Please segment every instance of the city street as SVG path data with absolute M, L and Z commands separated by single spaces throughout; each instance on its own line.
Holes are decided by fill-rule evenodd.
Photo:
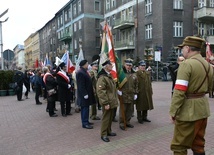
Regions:
M 170 148 L 170 144 L 173 134 L 173 125 L 170 121 L 169 116 L 169 109 L 171 97 L 171 82 L 154 81 L 152 84 L 153 86 L 153 92 L 154 110 L 148 112 L 148 117 L 151 121 L 151 123 L 138 124 L 136 114 L 132 118 L 131 122 L 134 126 L 134 128 L 128 128 L 127 131 L 120 130 L 118 122 L 113 122 L 112 131 L 118 134 L 114 137 L 109 137 L 111 142 L 107 143 L 103 142 L 100 137 L 100 132 L 101 120 L 89 120 L 94 123 L 94 129 L 85 129 L 81 127 L 80 113 L 74 113 L 74 104 L 72 103 L 72 116 L 62 117 L 60 113 L 60 105 L 57 101 L 58 117 L 50 117 L 46 111 L 47 102 L 40 98 L 43 103 L 42 105 L 35 105 L 34 92 L 30 92 L 29 99 L 17 102 L 16 96 L 12 96 L 0 97 L 0 155 L 172 155 Z M 214 99 L 210 99 L 211 116 L 209 117 L 206 137 L 206 155 L 214 155 Z M 98 110 L 98 116 L 101 117 L 101 111 Z M 192 155 L 191 149 L 188 154 Z

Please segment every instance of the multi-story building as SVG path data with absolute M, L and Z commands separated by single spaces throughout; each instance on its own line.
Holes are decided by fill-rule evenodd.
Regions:
M 44 62 L 44 61 L 46 57 L 47 56 L 49 60 L 53 63 L 55 61 L 55 57 L 58 56 L 59 56 L 60 52 L 57 48 L 61 46 L 58 43 L 57 35 L 56 30 L 57 30 L 56 28 L 57 26 L 56 17 L 54 17 L 49 21 L 39 30 L 38 29 L 39 37 L 39 41 L 37 46 L 39 46 L 39 50 L 40 58 L 39 56 L 40 61 Z
M 214 0 L 198 0 L 198 2 L 195 7 L 194 13 L 194 17 L 195 21 L 194 20 L 194 25 L 197 29 L 197 33 L 206 39 L 206 41 L 210 43 L 212 51 L 213 49 L 214 51 Z
M 34 36 L 34 33 L 32 33 L 24 42 L 25 54 L 24 58 L 25 60 L 25 64 L 26 68 L 29 68 L 27 69 L 31 68 L 35 68 L 35 61 L 33 62 L 32 46 L 32 36 Z
M 161 61 L 167 61 L 168 54 L 172 49 L 176 49 L 175 47 L 182 42 L 183 38 L 189 35 L 193 35 L 193 11 L 194 1 L 178 0 L 159 0 L 158 2 L 154 0 L 123 0 L 119 1 L 113 0 L 105 0 L 105 12 L 104 17 L 107 22 L 113 27 L 113 32 L 115 45 L 115 49 L 122 60 L 126 58 L 130 57 L 136 60 L 137 56 L 141 59 L 150 58 L 153 59 L 155 51 L 161 51 L 162 59 Z M 148 55 L 152 56 L 149 58 Z
M 13 50 L 14 52 L 14 57 L 12 66 L 14 66 L 11 68 L 15 69 L 19 66 L 22 66 L 22 68 L 25 68 L 25 54 L 24 45 L 17 44 Z
M 63 49 L 65 47 L 69 50 L 69 54 L 72 61 L 76 61 L 75 60 L 78 56 L 81 46 L 83 51 L 85 59 L 86 59 L 90 62 L 92 61 L 92 57 L 99 54 L 100 52 L 100 37 L 101 29 L 100 22 L 103 21 L 103 0 L 72 0 L 67 4 L 60 10 L 56 13 L 57 23 L 57 32 L 59 41 L 63 42 L 65 46 L 59 47 Z

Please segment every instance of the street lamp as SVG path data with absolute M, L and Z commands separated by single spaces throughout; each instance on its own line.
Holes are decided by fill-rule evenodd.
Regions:
M 9 17 L 8 18 L 4 19 L 6 20 L 0 21 L 0 48 L 1 58 L 2 66 L 2 70 L 4 70 L 4 64 L 3 51 L 3 46 L 2 33 L 2 23 L 3 23 L 7 21 Z M 1 14 L 0 13 L 0 18 L 5 15 L 8 11 L 8 9 L 5 11 Z

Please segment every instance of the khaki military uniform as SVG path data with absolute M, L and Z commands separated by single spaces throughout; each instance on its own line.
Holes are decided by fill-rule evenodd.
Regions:
M 89 71 L 90 76 L 91 76 L 93 88 L 96 101 L 97 102 L 98 100 L 96 93 L 96 89 L 97 75 L 97 71 L 92 69 L 92 70 Z M 96 107 L 97 103 L 96 104 L 91 105 L 91 112 L 90 117 L 91 119 L 95 119 L 97 116 L 97 111 Z
M 171 143 L 171 150 L 174 151 L 174 155 L 187 155 L 187 149 L 192 148 L 193 152 L 204 153 L 204 144 L 205 142 L 204 137 L 207 119 L 210 115 L 210 110 L 208 100 L 204 93 L 210 92 L 208 91 L 212 89 L 212 82 L 213 70 L 210 65 L 199 53 L 181 63 L 178 70 L 177 78 L 171 104 L 170 111 L 170 115 L 175 118 L 175 124 L 174 135 L 173 139 Z
M 119 98 L 118 100 L 116 85 L 111 75 L 107 73 L 106 73 L 104 69 L 103 69 L 99 72 L 98 77 L 99 75 L 96 86 L 96 90 L 99 101 L 100 105 L 101 103 L 103 113 L 102 117 L 101 132 L 101 136 L 106 136 L 112 132 L 111 129 L 112 121 L 114 113 L 114 108 L 116 108 L 117 107 L 119 103 Z M 105 105 L 109 105 L 110 107 L 110 109 L 109 110 L 105 110 Z
M 154 109 L 152 96 L 153 94 L 152 86 L 151 81 L 151 73 L 148 71 L 144 71 L 138 70 L 136 73 L 138 81 L 138 97 L 136 101 L 137 118 L 139 122 L 143 122 L 142 121 L 147 119 L 147 111 L 150 110 Z
M 131 118 L 133 113 L 134 99 L 134 94 L 135 96 L 138 92 L 138 83 L 137 79 L 136 74 L 133 70 L 130 72 L 128 73 L 124 68 L 124 71 L 126 75 L 127 81 L 123 86 L 121 89 L 122 93 L 122 97 L 123 105 L 124 106 L 122 110 L 120 107 L 120 111 L 119 115 L 120 119 L 119 120 L 119 124 L 120 126 L 124 126 L 124 119 L 122 117 L 122 112 L 124 112 L 125 120 L 127 125 L 131 124 L 130 123 Z

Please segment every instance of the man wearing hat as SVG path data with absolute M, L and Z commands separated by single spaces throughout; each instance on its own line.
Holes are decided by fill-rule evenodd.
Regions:
M 56 73 L 57 71 L 56 76 L 56 77 L 58 84 L 58 97 L 60 102 L 61 108 L 61 113 L 63 117 L 67 117 L 67 115 L 71 115 L 70 110 L 71 112 L 70 94 L 71 96 L 70 90 L 71 92 L 71 87 L 70 80 L 66 73 L 66 66 L 64 62 L 61 62 L 58 67 Z
M 154 109 L 153 105 L 153 101 L 152 97 L 153 93 L 151 81 L 151 75 L 150 71 L 147 71 L 146 68 L 146 64 L 144 60 L 143 60 L 139 62 L 139 67 L 138 65 L 139 70 L 136 73 L 138 81 L 138 91 L 139 91 L 137 100 L 136 101 L 137 118 L 139 123 L 142 124 L 144 123 L 142 122 L 152 122 L 147 118 L 148 114 L 148 110 L 150 110 Z
M 88 72 L 87 73 L 88 67 L 88 61 L 86 60 L 82 60 L 79 64 L 80 68 L 77 72 L 76 74 L 77 88 L 77 102 L 81 107 L 81 115 L 82 127 L 88 129 L 93 129 L 92 123 L 89 122 L 89 106 L 96 103 L 95 99 L 94 92 L 92 84 L 92 81 L 90 76 Z
M 125 130 L 126 127 L 131 128 L 135 127 L 130 123 L 130 121 L 133 113 L 134 107 L 134 100 L 138 99 L 137 98 L 138 88 L 138 83 L 136 75 L 134 70 L 132 69 L 133 65 L 133 60 L 129 58 L 124 61 L 125 63 L 123 69 L 124 72 L 126 76 L 127 82 L 123 85 L 121 89 L 122 93 L 123 106 L 123 110 L 120 106 L 119 117 L 119 127 L 123 130 Z M 121 113 L 124 113 L 125 118 L 121 117 L 124 115 Z
M 209 104 L 208 100 L 205 94 L 212 89 L 212 82 L 213 70 L 209 63 L 201 56 L 200 51 L 204 44 L 205 40 L 198 37 L 193 36 L 189 36 L 184 39 L 182 44 L 177 47 L 182 48 L 182 53 L 185 59 L 185 61 L 180 64 L 178 69 L 177 78 L 175 85 L 169 113 L 171 117 L 172 122 L 175 123 L 174 130 L 174 135 L 171 144 L 171 149 L 174 153 L 174 155 L 187 155 L 187 149 L 192 149 L 194 155 L 205 155 L 204 144 L 205 146 L 205 141 L 204 137 L 207 124 L 207 120 L 210 115 L 210 111 Z
M 101 103 L 103 113 L 102 115 L 101 134 L 101 138 L 104 142 L 108 142 L 111 140 L 107 137 L 110 136 L 116 136 L 116 133 L 112 132 L 112 131 L 111 127 L 114 113 L 114 109 L 118 106 L 119 102 L 117 94 L 116 84 L 113 79 L 110 73 L 113 67 L 110 61 L 111 60 L 107 60 L 102 63 L 103 68 L 102 69 L 98 74 L 98 78 L 96 86 L 97 95 L 99 100 L 100 105 Z
M 96 86 L 97 78 L 98 64 L 98 60 L 97 60 L 92 63 L 91 64 L 91 70 L 89 71 L 92 81 L 93 88 L 96 101 L 96 102 L 97 103 L 92 105 L 91 106 L 91 113 L 90 118 L 93 120 L 100 120 L 100 119 L 97 115 L 97 111 L 96 104 L 98 104 L 99 104 L 98 101 L 98 99 L 96 93 Z

